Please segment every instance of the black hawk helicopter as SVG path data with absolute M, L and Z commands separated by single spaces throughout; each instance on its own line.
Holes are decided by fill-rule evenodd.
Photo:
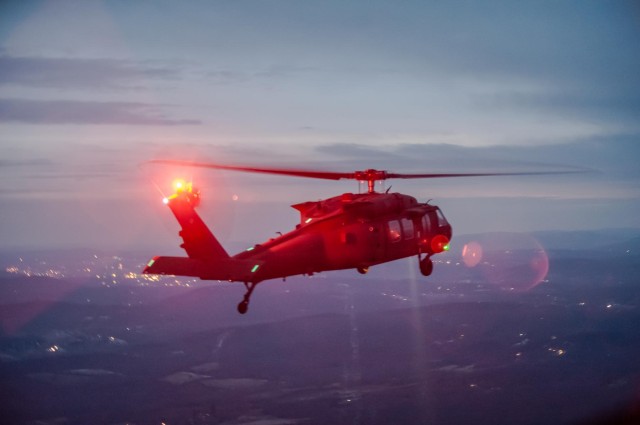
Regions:
M 245 314 L 248 309 L 250 298 L 257 284 L 265 280 L 296 275 L 307 275 L 332 270 L 355 269 L 364 275 L 371 266 L 411 256 L 417 256 L 420 272 L 428 277 L 433 271 L 432 256 L 448 250 L 453 230 L 438 206 L 419 202 L 414 197 L 399 193 L 375 192 L 376 182 L 392 179 L 408 179 L 555 174 L 571 173 L 566 171 L 548 172 L 485 173 L 442 173 L 404 174 L 372 169 L 347 173 L 254 167 L 174 160 L 154 160 L 150 163 L 250 172 L 333 180 L 349 179 L 367 183 L 367 193 L 348 193 L 318 201 L 310 201 L 292 205 L 300 214 L 300 221 L 293 230 L 232 256 L 228 254 L 195 210 L 200 202 L 200 191 L 188 183 L 179 184 L 174 194 L 164 200 L 182 227 L 178 235 L 184 240 L 182 246 L 188 257 L 155 256 L 144 268 L 143 273 L 197 277 L 204 280 L 221 280 L 243 282 L 247 291 L 237 307 L 238 313 Z

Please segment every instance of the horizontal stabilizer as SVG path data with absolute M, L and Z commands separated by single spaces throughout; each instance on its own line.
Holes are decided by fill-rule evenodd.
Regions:
M 204 280 L 219 280 L 253 282 L 259 280 L 257 271 L 263 263 L 250 260 L 240 260 L 228 258 L 211 261 L 204 261 L 197 259 L 184 257 L 158 256 L 152 259 L 143 270 L 143 274 L 151 274 L 185 276 L 198 277 Z

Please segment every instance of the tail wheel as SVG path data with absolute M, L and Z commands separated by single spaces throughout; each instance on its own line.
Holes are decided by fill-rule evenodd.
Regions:
M 368 273 L 369 269 L 368 267 L 358 267 L 357 269 L 358 273 L 363 274 L 363 275 L 367 273 Z
M 427 276 L 431 275 L 431 274 L 433 270 L 433 262 L 429 259 L 431 258 L 425 257 L 427 258 L 422 259 L 419 264 L 421 273 L 422 275 Z

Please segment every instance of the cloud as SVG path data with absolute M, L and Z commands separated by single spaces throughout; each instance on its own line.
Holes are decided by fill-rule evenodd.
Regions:
M 613 89 L 592 88 L 588 90 L 577 90 L 566 88 L 558 88 L 552 92 L 530 93 L 532 92 L 505 91 L 489 94 L 474 96 L 473 103 L 480 108 L 490 108 L 502 111 L 508 111 L 514 108 L 519 108 L 532 113 L 544 113 L 568 119 L 575 118 L 587 120 L 592 123 L 600 123 L 613 125 L 618 128 L 625 128 L 629 131 L 640 131 L 637 118 L 640 114 L 640 91 L 629 90 L 616 93 Z
M 587 169 L 594 172 L 579 175 L 581 180 L 605 180 L 611 182 L 621 182 L 636 185 L 640 178 L 640 170 L 637 166 L 637 159 L 640 155 L 639 135 L 622 136 L 605 138 L 594 138 L 578 140 L 570 143 L 547 145 L 466 147 L 457 145 L 417 143 L 383 147 L 375 147 L 353 144 L 335 144 L 318 146 L 315 151 L 326 156 L 324 160 L 341 167 L 348 167 L 346 170 L 373 167 L 398 172 L 486 172 L 490 171 L 501 172 Z
M 32 159 L 18 160 L 4 159 L 0 159 L 0 168 L 11 167 L 21 167 L 44 166 L 52 165 L 52 161 L 45 159 Z
M 155 125 L 165 126 L 182 125 L 194 125 L 201 124 L 200 120 L 182 119 L 176 119 L 166 116 L 162 110 L 165 106 L 131 102 L 103 102 L 56 100 L 51 101 L 19 99 L 0 99 L 0 123 L 6 123 L 13 122 L 31 124 L 78 124 Z
M 297 78 L 311 75 L 325 71 L 321 68 L 317 67 L 305 67 L 293 65 L 273 65 L 265 68 L 249 72 L 245 71 L 226 69 L 219 69 L 206 72 L 205 77 L 215 84 L 223 85 L 240 84 L 258 81 L 268 82 L 279 81 L 289 81 Z
M 132 88 L 145 79 L 173 80 L 179 77 L 179 71 L 175 68 L 164 66 L 160 66 L 121 60 L 101 59 L 56 58 L 38 57 L 19 57 L 4 54 L 0 56 L 0 85 L 14 85 L 45 88 L 119 89 Z
M 251 75 L 247 73 L 243 72 L 227 70 L 216 70 L 214 71 L 210 71 L 205 74 L 206 79 L 207 78 L 215 84 L 225 85 L 230 84 L 243 83 L 247 82 L 251 79 Z
M 337 143 L 335 144 L 321 145 L 316 148 L 316 151 L 321 153 L 348 159 L 370 159 L 375 160 L 383 158 L 389 155 L 389 152 L 387 152 L 383 149 L 355 143 Z

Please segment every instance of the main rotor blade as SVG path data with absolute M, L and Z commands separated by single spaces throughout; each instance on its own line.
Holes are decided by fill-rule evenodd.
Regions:
M 231 165 L 227 165 L 205 162 L 156 159 L 147 162 L 151 163 L 225 170 L 292 176 L 311 178 L 332 180 L 349 179 L 370 182 L 381 181 L 394 178 L 401 179 L 469 177 L 494 176 L 514 176 L 537 175 L 551 175 L 582 173 L 586 170 L 515 172 L 455 173 L 414 173 L 410 174 L 400 173 L 393 173 L 382 170 L 370 169 L 349 173 L 306 170 L 255 167 L 251 166 Z
M 530 172 L 502 172 L 480 173 L 436 173 L 414 174 L 392 173 L 386 173 L 385 178 L 389 179 L 392 178 L 404 179 L 425 178 L 441 178 L 464 177 L 495 176 L 512 176 L 535 175 L 547 175 L 570 174 L 585 172 L 580 170 L 570 171 L 552 171 Z
M 334 180 L 347 179 L 355 179 L 355 173 L 344 173 L 302 170 L 267 168 L 243 166 L 224 165 L 212 163 L 175 160 L 151 160 L 150 163 L 172 165 L 213 169 L 230 170 L 246 172 L 261 173 L 303 177 L 310 178 Z

